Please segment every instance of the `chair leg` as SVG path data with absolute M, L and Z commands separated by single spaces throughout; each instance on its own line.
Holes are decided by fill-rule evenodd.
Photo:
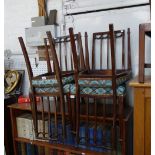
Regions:
M 127 130 L 126 126 L 126 122 L 124 120 L 123 125 L 123 135 L 122 148 L 122 155 L 126 155 L 126 130 Z
M 61 108 L 62 120 L 62 128 L 63 142 L 65 140 L 66 136 L 66 130 L 65 117 L 65 105 L 63 104 L 65 104 L 63 95 L 60 95 L 60 104 Z
M 124 137 L 125 139 L 124 134 L 125 130 L 123 118 L 124 116 L 124 97 L 122 96 L 120 97 L 118 97 L 119 111 L 119 119 L 120 133 L 120 137 L 121 149 L 122 155 L 124 154 L 125 150 L 124 151 L 125 147 L 124 145 L 125 141 Z
M 117 113 L 116 109 L 116 105 L 117 99 L 115 95 L 113 98 L 113 120 L 112 133 L 112 148 L 115 153 L 116 151 L 116 114 L 117 116 L 116 111 Z
M 71 102 L 72 116 L 73 130 L 74 133 L 76 133 L 76 107 L 75 109 L 76 105 L 76 100 L 77 99 L 73 98 L 72 97 Z
M 68 110 L 69 121 L 71 125 L 71 129 L 73 130 L 73 125 L 72 116 L 72 112 L 71 103 L 71 99 L 69 94 L 66 95 L 67 100 L 67 104 Z
M 31 102 L 30 100 L 31 103 L 32 115 L 33 120 L 34 124 L 33 122 L 34 125 L 35 137 L 38 137 L 38 130 L 37 117 L 37 105 L 36 101 L 35 96 L 33 93 L 29 93 L 30 98 Z
M 86 106 L 85 110 L 86 108 L 86 143 L 88 146 L 89 140 L 89 96 L 87 99 Z
M 56 140 L 58 137 L 58 127 L 57 114 L 57 99 L 58 98 L 54 97 L 54 120 L 55 128 L 54 135 L 54 139 L 56 136 Z
M 112 127 L 112 148 L 113 154 L 116 154 L 116 127 L 115 122 Z
M 79 133 L 80 119 L 80 100 L 79 95 L 76 95 L 76 140 L 78 145 L 79 143 Z

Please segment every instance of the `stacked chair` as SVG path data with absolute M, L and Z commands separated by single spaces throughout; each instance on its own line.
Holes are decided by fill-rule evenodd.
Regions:
M 29 78 L 30 86 L 31 107 L 32 111 L 33 120 L 34 124 L 35 138 L 43 140 L 48 140 L 56 142 L 61 139 L 61 143 L 64 143 L 66 138 L 66 130 L 67 124 L 71 124 L 72 119 L 70 117 L 71 112 L 70 111 L 70 101 L 68 97 L 69 95 L 69 84 L 74 82 L 73 71 L 73 63 L 71 53 L 71 48 L 69 48 L 70 44 L 70 36 L 65 36 L 53 39 L 49 31 L 48 36 L 49 37 L 44 39 L 45 45 L 45 52 L 47 65 L 47 69 L 48 73 L 39 75 L 38 76 L 34 76 L 27 50 L 22 37 L 18 38 L 22 49 L 25 60 Z M 79 58 L 80 62 L 79 67 L 80 65 L 82 69 L 85 65 L 84 64 L 83 50 L 81 46 L 81 37 L 80 33 L 74 35 L 74 39 L 76 40 L 79 51 Z M 59 60 L 56 56 L 52 54 L 56 47 L 59 55 Z M 38 107 L 37 104 L 36 97 L 40 95 L 41 102 Z M 54 49 L 51 45 L 52 42 L 54 42 Z M 48 46 L 48 41 L 50 43 Z M 68 107 L 68 112 L 67 109 L 67 105 Z M 62 47 L 64 47 L 63 49 L 62 51 Z M 68 48 L 70 49 L 67 51 Z
M 122 155 L 125 155 L 124 134 L 123 121 L 125 112 L 126 82 L 131 78 L 131 62 L 130 39 L 130 29 L 128 29 L 127 36 L 128 49 L 125 53 L 125 30 L 120 30 L 114 31 L 113 25 L 109 24 L 109 31 L 93 33 L 92 48 L 92 62 L 90 62 L 90 53 L 88 47 L 88 36 L 86 31 L 84 36 L 85 46 L 85 55 L 83 51 L 82 38 L 80 33 L 74 35 L 73 28 L 69 28 L 69 36 L 65 36 L 56 38 L 52 38 L 51 32 L 46 32 L 47 36 L 44 40 L 45 44 L 45 51 L 48 73 L 36 76 L 33 76 L 33 72 L 31 66 L 27 51 L 23 41 L 22 37 L 19 37 L 19 41 L 24 55 L 30 82 L 31 98 L 31 105 L 34 125 L 35 135 L 37 139 L 47 140 L 53 143 L 62 143 L 66 145 L 70 145 L 99 152 L 117 152 L 117 142 L 121 143 L 121 149 Z M 121 42 L 122 46 L 119 54 L 117 54 L 117 42 Z M 41 102 L 38 107 L 36 101 L 36 96 L 41 96 Z M 39 124 L 40 119 L 42 124 L 42 130 L 40 129 Z M 116 65 L 118 61 L 121 62 L 121 66 Z M 122 60 L 116 60 L 117 56 Z M 100 55 L 99 59 L 95 56 Z
M 76 97 L 76 140 L 78 144 L 89 146 L 94 146 L 107 149 L 108 150 L 116 150 L 116 120 L 119 119 L 120 135 L 119 141 L 123 144 L 122 134 L 123 132 L 123 126 L 122 126 L 124 114 L 125 106 L 125 101 L 126 91 L 125 84 L 131 76 L 131 64 L 130 41 L 130 29 L 128 29 L 128 54 L 127 58 L 128 62 L 126 69 L 125 68 L 125 31 L 123 30 L 114 31 L 113 25 L 111 23 L 109 26 L 109 31 L 105 32 L 93 33 L 92 54 L 92 67 L 93 68 L 89 69 L 89 65 L 88 56 L 86 58 L 87 70 L 79 73 L 78 62 L 78 58 L 75 43 L 73 30 L 71 27 L 69 30 L 71 41 L 72 51 L 74 63 L 74 67 L 75 83 L 70 86 L 70 93 L 75 95 Z M 119 55 L 119 57 L 122 57 L 122 65 L 120 69 L 116 69 L 116 62 L 117 64 L 116 55 L 116 47 L 118 38 L 122 43 L 122 54 Z M 96 41 L 100 41 L 100 68 L 98 69 L 95 68 L 95 55 L 97 51 L 95 51 Z M 107 47 L 107 53 L 105 57 L 103 57 L 103 43 L 106 39 Z M 111 134 L 110 140 L 111 138 L 111 144 L 109 144 L 109 140 L 107 141 L 108 132 L 109 131 L 105 130 L 110 128 Z M 80 106 L 84 106 L 82 105 L 85 104 L 85 112 L 83 119 Z M 93 135 L 88 135 L 90 128 L 90 124 L 93 124 Z M 85 135 L 80 133 L 82 129 L 83 123 L 84 122 Z M 107 62 L 106 69 L 102 68 L 103 64 L 102 62 Z M 102 104 L 97 103 L 97 99 L 102 99 Z M 83 101 L 87 101 L 86 103 L 82 102 L 81 97 L 84 98 Z M 101 140 L 99 135 L 103 136 L 102 140 Z M 122 146 L 122 153 L 124 149 Z M 110 42 L 110 47 L 108 46 Z M 109 59 L 111 55 L 111 60 Z M 107 121 L 110 120 L 110 123 Z M 98 133 L 101 132 L 101 134 Z

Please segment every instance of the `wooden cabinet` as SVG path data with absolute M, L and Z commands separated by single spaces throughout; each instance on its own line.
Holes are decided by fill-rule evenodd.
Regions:
M 145 81 L 144 83 L 140 83 L 138 82 L 138 78 L 133 79 L 130 83 L 129 85 L 132 87 L 133 87 L 134 99 L 134 155 L 151 155 L 151 78 L 149 77 L 145 77 Z

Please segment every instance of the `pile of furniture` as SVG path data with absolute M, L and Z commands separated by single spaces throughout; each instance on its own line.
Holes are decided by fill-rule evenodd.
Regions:
M 51 32 L 47 32 L 47 38 L 44 39 L 45 47 L 46 51 L 45 51 L 48 73 L 34 77 L 27 51 L 24 43 L 22 37 L 19 37 L 19 41 L 24 55 L 30 82 L 30 92 L 32 116 L 34 128 L 35 140 L 43 140 L 52 145 L 62 146 L 65 147 L 69 146 L 76 149 L 79 148 L 79 154 L 81 148 L 83 150 L 89 150 L 97 152 L 112 153 L 116 154 L 120 151 L 122 155 L 127 155 L 127 134 L 126 122 L 132 113 L 132 109 L 126 104 L 126 83 L 131 77 L 131 60 L 130 37 L 130 29 L 126 30 L 115 30 L 111 23 L 107 32 L 95 32 L 92 36 L 92 53 L 90 53 L 88 46 L 88 36 L 86 31 L 84 38 L 84 47 L 83 45 L 81 33 L 75 34 L 74 35 L 73 28 L 69 28 L 69 36 L 65 36 L 56 38 L 52 37 Z M 42 102 L 36 103 L 36 97 L 40 96 Z M 125 51 L 125 39 L 127 39 L 128 48 Z M 117 50 L 117 46 L 121 41 L 121 49 Z M 90 54 L 93 60 L 90 63 Z M 42 131 L 40 128 L 40 121 L 42 125 Z M 101 55 L 98 59 L 97 55 Z

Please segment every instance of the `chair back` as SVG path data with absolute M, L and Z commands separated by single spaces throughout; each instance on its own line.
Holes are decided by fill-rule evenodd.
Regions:
M 53 41 L 55 46 L 55 50 L 57 55 L 58 63 L 60 67 L 61 72 L 62 71 L 66 71 L 65 72 L 67 71 L 69 72 L 73 71 L 73 58 L 71 50 L 70 41 L 70 37 L 69 35 L 67 36 L 63 36 L 55 38 L 53 38 Z M 83 69 L 85 69 L 85 62 L 84 57 L 82 44 L 81 35 L 79 32 L 78 34 L 74 34 L 75 43 L 77 48 L 78 58 L 79 63 L 78 63 L 80 68 Z
M 30 83 L 31 91 L 33 89 L 32 85 L 32 81 L 33 77 L 34 77 L 32 68 L 29 56 L 24 42 L 22 37 L 18 37 L 19 42 L 23 53 L 26 64 L 27 69 Z M 48 70 L 47 74 L 51 74 L 52 72 L 50 61 L 48 50 L 46 48 L 45 52 L 47 65 L 47 72 Z M 44 40 L 45 42 L 45 46 L 47 44 L 46 40 Z
M 99 70 L 112 69 L 112 60 L 111 56 L 112 52 L 110 42 L 110 31 L 106 31 L 108 32 L 97 32 L 93 33 L 92 44 L 92 70 Z M 114 40 L 115 48 L 114 46 L 115 53 L 116 69 L 122 69 L 122 70 L 126 69 L 131 68 L 131 58 L 130 39 L 130 30 L 128 27 L 127 38 L 127 44 L 128 44 L 127 48 L 128 48 L 127 52 L 125 52 L 125 30 L 120 30 L 114 31 Z

